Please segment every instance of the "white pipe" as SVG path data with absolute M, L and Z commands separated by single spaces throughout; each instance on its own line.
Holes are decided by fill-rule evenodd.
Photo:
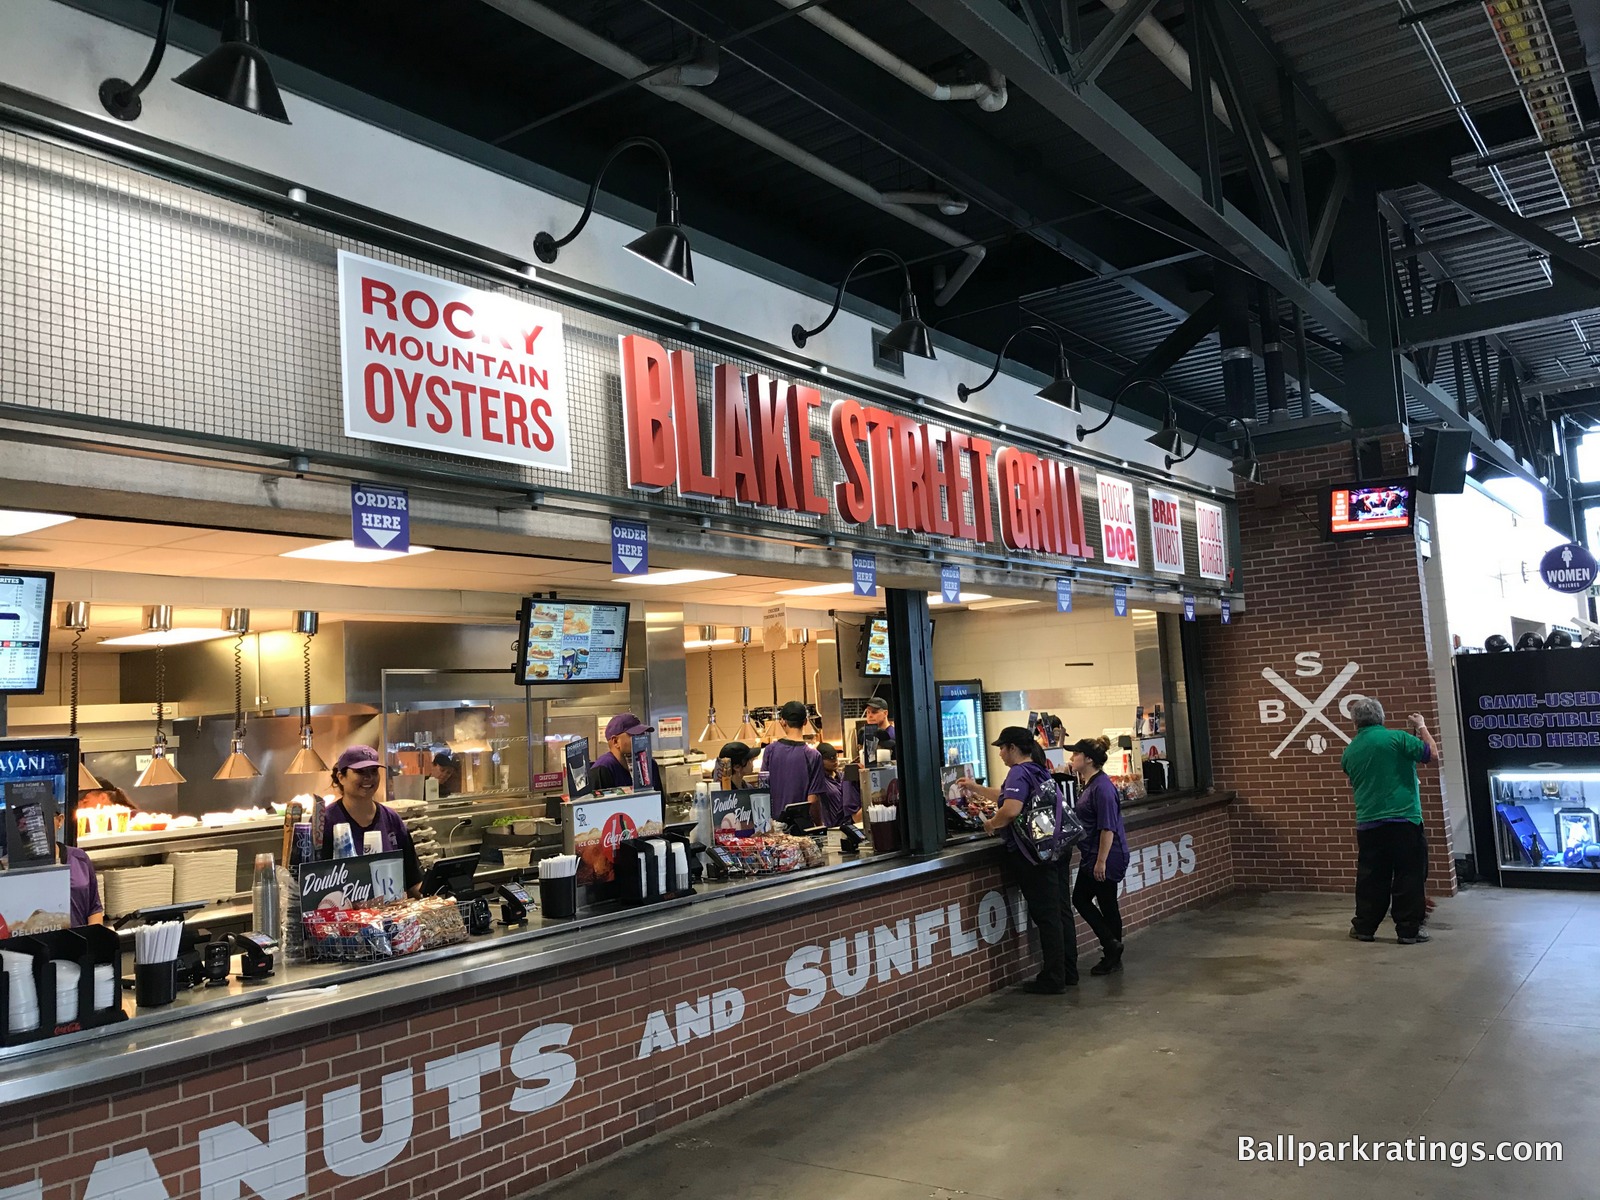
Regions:
M 656 84 L 649 78 L 641 84 L 659 96 L 686 107 L 873 206 L 962 251 L 966 258 L 936 298 L 937 305 L 946 305 L 985 257 L 986 251 L 965 234 L 907 206 L 889 201 L 876 189 L 691 88 Z M 631 78 L 648 73 L 650 65 L 576 22 L 533 0 L 482 0 L 486 4 L 618 74 Z
M 1190 55 L 1154 16 L 1146 16 L 1136 24 L 1134 34 L 1188 89 L 1193 89 Z M 1285 156 L 1280 148 L 1269 138 L 1263 137 L 1264 145 L 1272 161 L 1275 173 L 1282 180 L 1286 180 L 1288 175 Z M 1226 104 L 1217 84 L 1213 81 L 1211 85 L 1211 99 L 1213 111 L 1226 127 L 1233 128 Z M 1130 0 L 1102 0 L 1106 7 L 1114 12 L 1120 12 Z M 790 0 L 779 0 L 786 4 Z
M 984 111 L 994 112 L 1004 108 L 1008 98 L 1003 76 L 991 71 L 990 82 L 966 84 L 941 84 L 850 25 L 816 5 L 798 12 L 800 17 L 927 97 L 937 101 L 976 101 Z M 777 0 L 781 5 L 792 10 L 800 8 L 808 0 Z

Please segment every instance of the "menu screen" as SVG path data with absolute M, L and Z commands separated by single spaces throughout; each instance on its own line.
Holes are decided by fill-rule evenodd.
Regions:
M 54 575 L 47 572 L 2 572 L 0 576 L 0 693 L 39 693 L 43 691 Z
M 864 635 L 864 674 L 871 676 L 890 676 L 890 671 L 887 620 L 882 617 L 871 620 Z
M 617 683 L 623 676 L 629 604 L 580 601 L 532 600 L 526 603 L 521 614 L 521 648 L 516 681 L 525 685 L 573 683 Z
M 1413 486 L 1411 480 L 1404 480 L 1335 488 L 1331 490 L 1328 533 L 1335 536 L 1365 536 L 1382 532 L 1401 532 L 1411 529 L 1413 521 Z

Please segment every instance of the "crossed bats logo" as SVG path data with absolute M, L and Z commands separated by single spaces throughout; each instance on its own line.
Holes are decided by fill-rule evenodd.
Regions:
M 1262 677 L 1274 686 L 1284 697 L 1258 701 L 1259 721 L 1265 725 L 1286 723 L 1290 716 L 1286 701 L 1296 704 L 1301 712 L 1298 720 L 1270 754 L 1270 758 L 1277 759 L 1312 723 L 1319 723 L 1347 744 L 1351 739 L 1344 729 L 1326 714 L 1330 707 L 1348 719 L 1353 701 L 1362 698 L 1358 692 L 1344 692 L 1347 686 L 1360 670 L 1359 664 L 1351 660 L 1328 682 L 1314 699 L 1271 667 L 1261 669 Z M 1295 655 L 1295 677 L 1315 680 L 1326 671 L 1320 652 L 1308 651 Z M 1306 746 L 1314 753 L 1323 753 L 1327 741 L 1315 733 Z

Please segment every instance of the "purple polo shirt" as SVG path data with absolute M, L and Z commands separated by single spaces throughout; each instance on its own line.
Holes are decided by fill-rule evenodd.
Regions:
M 1075 810 L 1086 831 L 1080 842 L 1081 869 L 1092 871 L 1098 856 L 1100 832 L 1110 829 L 1115 835 L 1107 860 L 1107 881 L 1120 881 L 1126 873 L 1129 857 L 1120 805 L 1115 786 L 1109 777 L 1102 772 L 1096 774 L 1080 793 Z
M 824 769 L 818 794 L 822 797 L 822 823 L 830 827 L 837 827 L 854 816 L 861 808 L 859 789 L 842 775 L 830 778 Z
M 792 804 L 806 804 L 810 794 L 824 795 L 825 774 L 820 755 L 816 749 L 802 742 L 780 739 L 767 746 L 762 758 L 762 767 L 771 796 L 771 813 L 777 818 Z
M 1025 807 L 1029 798 L 1040 785 L 1050 781 L 1050 772 L 1029 760 L 1012 766 L 999 790 L 999 806 L 1004 807 L 1006 801 L 1014 799 Z M 999 830 L 998 836 L 1009 850 L 1021 854 L 1012 824 L 1008 824 Z
M 590 784 L 592 789 L 597 791 L 605 789 L 631 787 L 633 783 L 631 771 L 609 750 L 592 762 L 590 768 Z
M 83 849 L 62 844 L 60 847 L 65 865 L 69 868 L 71 924 L 74 928 L 87 925 L 92 915 L 103 911 L 96 873 L 90 858 Z
M 323 844 L 321 853 L 324 860 L 333 859 L 333 829 L 339 823 L 349 823 L 357 853 L 361 852 L 366 832 L 377 831 L 382 834 L 384 853 L 399 852 L 403 854 L 405 887 L 409 889 L 422 881 L 422 872 L 412 838 L 401 817 L 392 809 L 381 803 L 377 804 L 372 824 L 364 826 L 354 820 L 347 812 L 341 801 L 333 801 L 327 808 Z

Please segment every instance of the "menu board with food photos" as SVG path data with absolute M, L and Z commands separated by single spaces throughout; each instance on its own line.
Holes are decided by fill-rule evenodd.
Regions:
M 864 635 L 863 673 L 869 676 L 889 676 L 890 666 L 888 640 L 888 624 L 885 618 L 874 618 L 870 622 Z
M 525 603 L 520 616 L 521 651 L 518 662 L 517 683 L 525 685 L 571 683 L 618 683 L 623 677 L 626 639 L 630 604 L 548 599 L 534 599 Z

